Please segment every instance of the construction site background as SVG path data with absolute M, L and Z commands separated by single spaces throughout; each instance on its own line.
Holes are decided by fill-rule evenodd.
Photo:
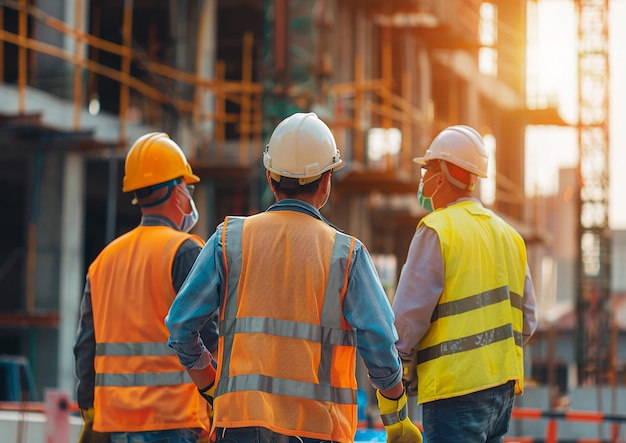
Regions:
M 576 0 L 579 42 L 579 109 L 580 166 L 559 171 L 559 190 L 555 196 L 528 198 L 524 191 L 525 129 L 535 125 L 569 126 L 559 115 L 557 103 L 526 95 L 527 31 L 532 28 L 537 0 L 385 0 L 174 0 L 167 2 L 139 0 L 0 0 L 0 230 L 0 354 L 25 357 L 33 373 L 34 391 L 25 389 L 22 400 L 43 400 L 44 389 L 59 389 L 73 395 L 75 384 L 72 349 L 86 266 L 109 241 L 138 224 L 139 214 L 121 188 L 125 152 L 138 136 L 150 131 L 167 131 L 184 149 L 201 181 L 195 196 L 201 219 L 194 232 L 206 238 L 226 214 L 245 215 L 264 210 L 273 199 L 265 184 L 260 157 L 274 124 L 293 111 L 314 111 L 331 126 L 348 167 L 333 175 L 333 196 L 322 212 L 336 225 L 363 240 L 374 257 L 390 299 L 414 229 L 424 213 L 415 199 L 420 172 L 411 159 L 421 154 L 434 135 L 449 124 L 468 124 L 480 130 L 492 152 L 491 177 L 479 186 L 492 191 L 493 199 L 485 203 L 513 224 L 525 238 L 541 310 L 540 328 L 526 350 L 527 394 L 519 398 L 519 406 L 549 410 L 559 407 L 614 413 L 625 410 L 623 388 L 626 382 L 626 259 L 626 235 L 608 227 L 608 0 Z M 533 425 L 521 420 L 514 435 L 534 435 Z M 598 435 L 598 428 L 587 432 L 568 424 L 567 431 Z M 359 380 L 368 386 L 362 367 Z

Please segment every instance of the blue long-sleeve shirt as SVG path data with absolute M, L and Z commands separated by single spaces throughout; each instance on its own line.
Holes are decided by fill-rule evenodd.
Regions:
M 401 365 L 395 346 L 398 337 L 394 325 L 394 316 L 370 255 L 364 245 L 357 239 L 355 246 L 349 273 L 347 290 L 344 300 L 343 313 L 347 323 L 357 331 L 357 348 L 368 370 L 369 378 L 375 387 L 382 390 L 390 389 L 401 380 L 402 372 Z M 172 305 L 165 322 L 170 334 L 168 344 L 177 352 L 181 362 L 187 369 L 202 369 L 208 366 L 212 357 L 204 345 L 198 331 L 221 304 L 226 276 L 222 253 L 221 234 L 224 225 L 220 225 L 206 243 Z M 278 201 L 271 210 L 296 210 L 324 220 L 318 210 L 304 202 L 292 199 Z M 259 256 L 259 260 L 268 259 Z

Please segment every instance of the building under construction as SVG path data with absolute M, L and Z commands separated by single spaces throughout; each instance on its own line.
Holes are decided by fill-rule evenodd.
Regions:
M 27 355 L 40 388 L 52 386 L 74 391 L 72 346 L 87 265 L 109 241 L 137 225 L 140 214 L 121 190 L 124 154 L 138 136 L 150 131 L 165 131 L 182 146 L 201 182 L 195 197 L 201 220 L 194 232 L 206 238 L 225 215 L 246 215 L 266 209 L 273 197 L 266 187 L 260 155 L 276 122 L 295 111 L 314 111 L 332 128 L 347 166 L 333 176 L 333 195 L 322 211 L 335 225 L 361 239 L 376 259 L 392 298 L 394 283 L 422 212 L 415 196 L 421 171 L 410 159 L 421 154 L 435 134 L 449 124 L 468 124 L 480 130 L 492 150 L 491 181 L 494 199 L 487 204 L 515 225 L 527 241 L 533 274 L 540 275 L 542 237 L 533 227 L 524 193 L 524 138 L 527 125 L 565 125 L 552 105 L 528 107 L 526 97 L 527 0 L 375 0 L 75 0 L 0 0 L 0 206 L 2 210 L 0 249 L 0 353 Z M 598 266 L 579 297 L 583 304 L 592 298 L 600 313 L 608 296 L 604 261 L 606 218 L 593 218 L 584 230 Z M 607 150 L 606 127 L 596 121 L 581 122 L 581 140 L 592 147 L 585 152 L 597 160 L 597 147 Z M 585 183 L 601 187 L 599 201 L 582 200 L 582 204 L 606 205 L 605 170 L 584 170 L 592 176 Z M 590 356 L 581 356 L 581 362 L 587 366 Z M 594 371 L 585 366 L 585 378 Z M 599 8 L 607 2 L 590 2 Z

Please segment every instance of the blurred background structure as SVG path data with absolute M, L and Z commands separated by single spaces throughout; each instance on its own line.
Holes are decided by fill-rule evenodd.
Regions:
M 602 400 L 593 395 L 581 409 L 617 409 L 617 391 L 626 384 L 626 235 L 611 231 L 608 223 L 609 189 L 609 0 L 575 0 L 578 42 L 578 121 L 565 123 L 554 100 L 527 96 L 529 31 L 535 25 L 538 0 L 92 0 L 0 0 L 0 336 L 0 354 L 25 356 L 33 370 L 37 387 L 31 396 L 41 398 L 43 387 L 55 387 L 74 392 L 72 348 L 86 266 L 109 241 L 138 224 L 140 214 L 121 191 L 124 153 L 138 136 L 150 131 L 166 131 L 182 146 L 201 180 L 195 199 L 202 217 L 194 232 L 206 238 L 226 214 L 245 215 L 264 210 L 273 200 L 265 184 L 261 156 L 274 125 L 293 111 L 314 111 L 331 126 L 348 167 L 333 175 L 333 196 L 322 212 L 336 225 L 363 240 L 374 257 L 390 299 L 416 225 L 424 214 L 416 199 L 420 170 L 410 159 L 421 154 L 437 132 L 451 124 L 470 124 L 482 133 L 491 152 L 490 177 L 479 185 L 485 204 L 516 226 L 526 241 L 542 314 L 540 327 L 527 352 L 528 385 L 546 388 L 546 394 L 524 396 L 538 407 L 557 407 L 578 388 L 594 387 L 611 388 Z M 525 152 L 527 128 L 537 126 L 574 126 L 578 135 L 579 166 L 558 172 L 560 185 L 557 195 L 527 197 L 525 190 Z

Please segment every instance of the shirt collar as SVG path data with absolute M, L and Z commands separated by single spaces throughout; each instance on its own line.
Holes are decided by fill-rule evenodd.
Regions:
M 144 215 L 141 220 L 140 226 L 167 226 L 177 230 L 179 229 L 177 225 L 169 218 L 162 215 L 154 214 L 149 215 Z
M 318 209 L 310 204 L 298 199 L 284 199 L 277 202 L 272 205 L 266 210 L 267 212 L 285 210 L 289 210 L 304 213 L 316 218 L 324 222 L 335 229 L 340 231 L 337 227 L 332 224 L 322 216 Z
M 480 200 L 478 198 L 474 197 L 461 197 L 450 203 L 444 206 L 450 206 L 461 202 L 470 201 L 480 204 L 482 204 Z

